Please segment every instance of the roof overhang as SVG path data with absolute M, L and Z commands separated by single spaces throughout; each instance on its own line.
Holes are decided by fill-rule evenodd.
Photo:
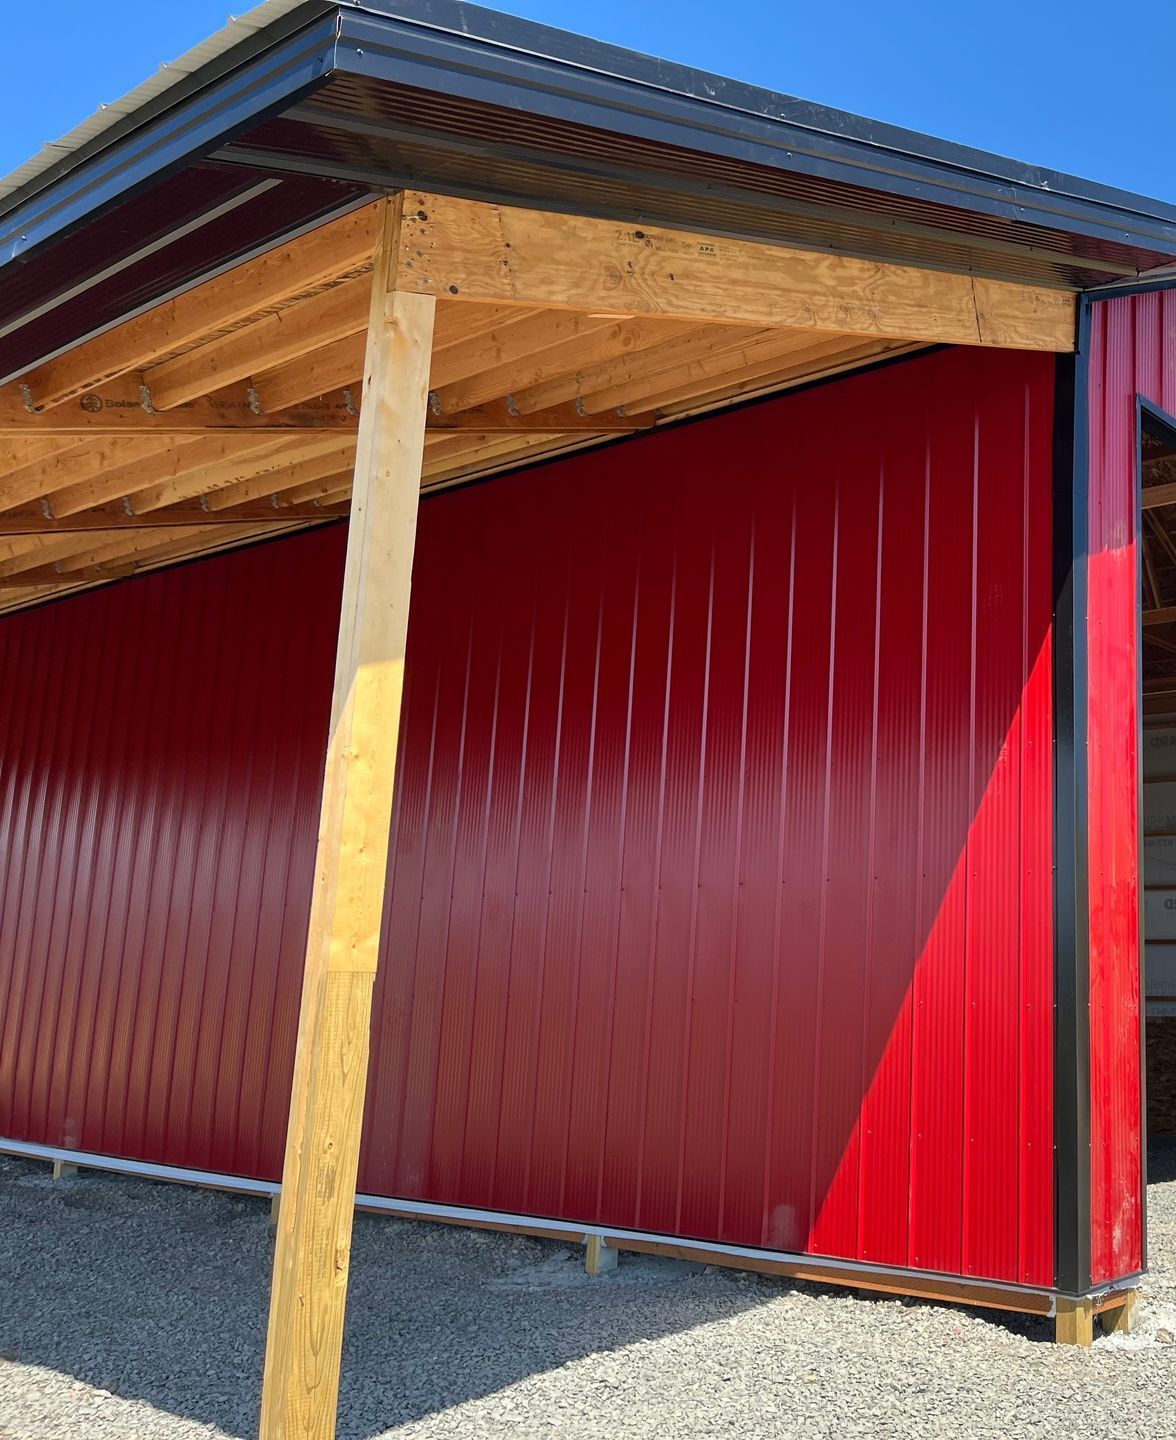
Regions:
M 114 125 L 84 127 L 77 145 L 24 175 L 0 207 L 0 376 L 6 376 L 385 189 L 414 184 L 441 193 L 674 226 L 946 270 L 1076 289 L 1129 278 L 1176 257 L 1176 208 L 827 109 L 449 0 L 360 0 L 350 4 L 267 0 L 260 25 L 247 16 L 199 65 L 177 64 L 181 80 L 120 108 Z
M 368 474 L 359 441 L 367 410 L 404 407 L 397 374 L 372 367 L 388 327 L 372 277 L 383 274 L 409 313 L 429 313 L 428 412 L 418 436 L 420 484 L 431 491 L 610 441 L 940 344 L 1066 352 L 1075 346 L 1075 296 L 1067 291 L 749 241 L 406 190 L 317 227 L 65 350 L 0 387 L 0 612 L 42 602 L 207 552 L 347 516 L 354 476 Z
M 1129 280 L 1176 260 L 1176 210 L 443 0 L 367 0 L 351 5 L 267 0 L 264 23 L 231 27 L 169 86 L 153 86 L 106 124 L 90 122 L 0 199 L 0 611 L 10 611 L 211 551 L 347 516 L 363 390 L 377 213 L 398 215 L 395 286 L 436 306 L 421 484 L 442 489 L 946 343 L 1063 352 L 1074 348 L 1077 291 Z

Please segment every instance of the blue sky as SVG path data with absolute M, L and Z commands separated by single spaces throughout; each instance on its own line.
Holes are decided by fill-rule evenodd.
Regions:
M 507 0 L 495 7 L 827 104 L 1176 202 L 1176 6 L 1152 5 L 1143 14 L 1075 0 L 984 0 L 977 4 L 944 4 L 942 0 L 831 0 L 794 4 L 761 0 L 593 0 Z M 104 103 L 118 98 L 159 67 L 224 24 L 229 0 L 55 0 L 27 15 L 37 44 L 24 46 L 29 63 L 10 68 L 0 89 L 0 174 L 6 173 Z

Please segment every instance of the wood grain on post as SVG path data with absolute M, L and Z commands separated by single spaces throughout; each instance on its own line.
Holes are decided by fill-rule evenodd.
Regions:
M 263 1440 L 329 1440 L 335 1433 L 342 1335 L 368 1056 L 371 1004 L 380 942 L 435 302 L 395 289 L 401 206 L 400 196 L 385 202 L 374 266 L 365 373 L 313 894 L 276 1244 L 260 1430 Z

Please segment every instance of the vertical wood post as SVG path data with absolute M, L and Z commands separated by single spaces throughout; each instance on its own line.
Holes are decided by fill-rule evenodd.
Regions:
M 1101 1317 L 1104 1334 L 1131 1334 L 1134 1328 L 1136 1310 L 1139 1297 L 1139 1290 L 1129 1290 L 1123 1297 L 1122 1302 L 1103 1311 Z
M 1055 1331 L 1057 1343 L 1075 1345 L 1086 1348 L 1093 1344 L 1093 1324 L 1094 1314 L 1092 1301 L 1087 1298 L 1068 1298 L 1059 1296 L 1056 1301 Z
M 335 1433 L 343 1324 L 369 1045 L 370 1013 L 380 938 L 422 458 L 435 300 L 395 290 L 402 198 L 387 199 L 375 259 L 362 403 L 313 894 L 277 1233 L 260 1427 L 261 1440 L 331 1440 Z
M 585 1244 L 585 1267 L 587 1275 L 595 1277 L 614 1271 L 617 1267 L 618 1253 L 616 1249 L 605 1245 L 603 1238 L 599 1235 L 588 1235 Z

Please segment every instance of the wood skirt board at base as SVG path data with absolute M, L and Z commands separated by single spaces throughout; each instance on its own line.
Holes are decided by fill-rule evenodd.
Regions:
M 609 1250 L 658 1256 L 703 1265 L 714 1265 L 846 1290 L 1050 1318 L 1059 1314 L 1059 1343 L 1089 1344 L 1083 1337 L 1100 1316 L 1104 1332 L 1129 1330 L 1139 1292 L 1135 1285 L 1120 1286 L 1079 1300 L 1045 1291 L 966 1283 L 954 1279 L 899 1271 L 861 1269 L 801 1256 L 740 1254 L 694 1242 L 572 1226 L 515 1216 L 498 1218 L 492 1214 L 445 1214 L 361 1193 L 355 1208 L 367 1214 L 536 1238 L 569 1245 L 586 1245 L 592 1237 Z M 261 1181 L 253 1192 L 240 1177 L 185 1172 L 174 1167 L 139 1167 L 133 1170 L 117 1157 L 74 1152 L 76 1163 L 67 1163 L 49 1148 L 0 1139 L 0 1154 L 44 1160 L 71 1170 L 100 1169 L 131 1178 L 144 1178 L 234 1193 L 255 1193 L 272 1201 L 271 1225 L 276 1220 L 281 1190 Z M 1075 1326 L 1061 1311 L 1068 1304 L 1079 1317 Z

